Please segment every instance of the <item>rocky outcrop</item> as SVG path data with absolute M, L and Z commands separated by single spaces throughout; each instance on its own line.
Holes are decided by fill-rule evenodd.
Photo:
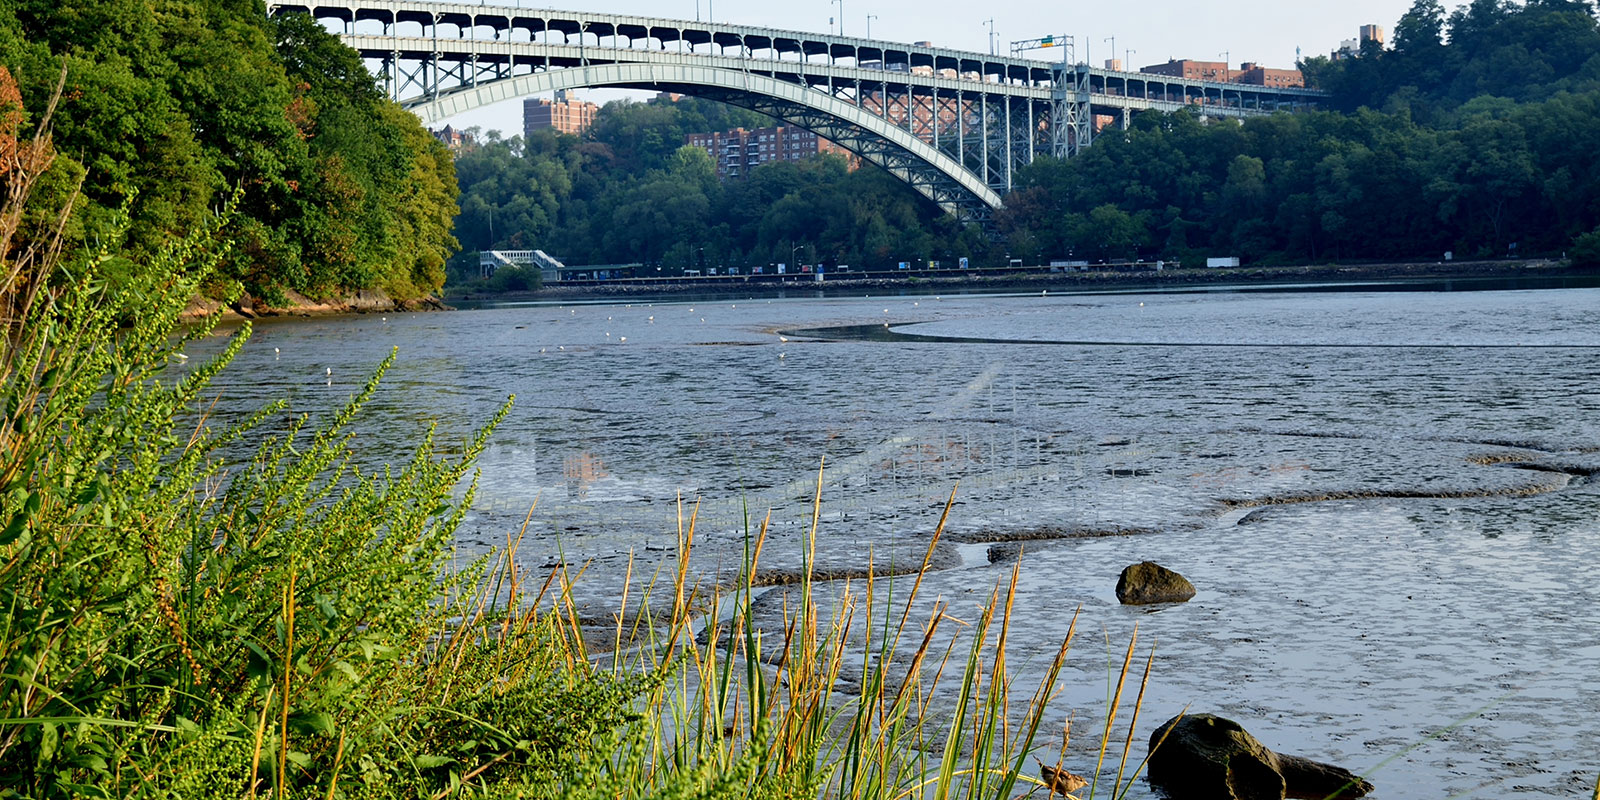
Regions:
M 1146 561 L 1125 568 L 1120 575 L 1116 588 L 1116 595 L 1121 603 L 1131 605 L 1182 602 L 1191 599 L 1196 593 L 1194 585 L 1180 574 L 1150 561 Z
M 1232 720 L 1208 714 L 1179 716 L 1158 727 L 1150 737 L 1151 752 L 1147 768 L 1150 783 L 1174 800 L 1282 800 L 1286 798 L 1358 798 L 1370 793 L 1374 787 L 1346 769 L 1304 758 L 1274 753 Z

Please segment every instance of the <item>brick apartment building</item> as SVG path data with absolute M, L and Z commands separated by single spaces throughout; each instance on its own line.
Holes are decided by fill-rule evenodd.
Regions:
M 1201 61 L 1189 59 L 1170 59 L 1164 64 L 1151 65 L 1140 68 L 1139 72 L 1193 80 L 1225 82 L 1233 76 L 1226 62 L 1214 61 Z
M 1165 63 L 1142 67 L 1139 72 L 1195 80 L 1236 83 L 1278 88 L 1304 87 L 1304 78 L 1300 71 L 1265 68 L 1253 62 L 1244 62 L 1237 70 L 1225 62 L 1182 59 L 1172 59 Z
M 599 107 L 593 103 L 569 98 L 565 91 L 557 91 L 554 100 L 531 98 L 524 100 L 524 138 L 530 137 L 536 130 L 552 128 L 560 132 L 574 135 L 582 133 L 593 123 Z
M 837 153 L 850 157 L 849 152 L 812 132 L 794 126 L 778 126 L 748 130 L 741 128 L 723 132 L 688 134 L 686 144 L 706 150 L 716 164 L 718 177 L 722 179 L 742 179 L 759 165 L 776 161 L 797 161 L 822 153 Z
M 1298 70 L 1287 70 L 1266 68 L 1252 62 L 1245 62 L 1233 77 L 1234 82 L 1273 88 L 1303 88 L 1305 84 L 1303 74 Z

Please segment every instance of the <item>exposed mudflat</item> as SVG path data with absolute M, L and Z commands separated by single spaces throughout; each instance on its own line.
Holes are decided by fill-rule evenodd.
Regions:
M 1600 589 L 1590 577 L 1600 549 L 1600 290 L 1457 293 L 1346 292 L 1153 295 L 912 296 L 524 306 L 471 312 L 261 323 L 217 412 L 224 419 L 286 394 L 296 410 L 323 410 L 352 393 L 393 345 L 402 355 L 356 437 L 362 460 L 397 462 L 425 423 L 439 421 L 441 442 L 457 441 L 513 391 L 519 400 L 482 461 L 479 497 L 458 541 L 463 560 L 505 543 L 537 500 L 519 555 L 530 576 L 566 563 L 578 578 L 573 602 L 594 629 L 637 614 L 644 584 L 668 584 L 679 565 L 678 528 L 695 520 L 688 570 L 705 592 L 734 584 L 752 536 L 772 513 L 758 571 L 757 622 L 778 637 L 785 603 L 794 604 L 821 463 L 826 459 L 816 539 L 817 604 L 838 610 L 848 595 L 863 622 L 869 573 L 879 618 L 900 616 L 911 569 L 932 558 L 893 664 L 904 670 L 937 606 L 947 615 L 937 647 L 960 646 L 978 607 L 1018 571 L 1007 658 L 1021 696 L 1038 681 L 1077 610 L 1083 609 L 1052 731 L 1071 713 L 1076 721 L 1068 768 L 1091 773 L 1090 747 L 1106 708 L 1108 667 L 1138 625 L 1141 660 L 1154 643 L 1155 659 L 1133 761 L 1150 729 L 1185 707 L 1234 717 L 1270 747 L 1372 773 L 1379 796 L 1573 796 L 1592 789 L 1600 762 Z M 1113 592 L 1121 568 L 1148 558 L 1185 574 L 1200 593 L 1182 605 L 1121 607 Z M 929 539 L 954 490 L 945 538 L 929 552 Z

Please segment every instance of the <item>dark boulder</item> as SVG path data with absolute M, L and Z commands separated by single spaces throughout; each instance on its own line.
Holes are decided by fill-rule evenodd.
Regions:
M 1125 568 L 1120 575 L 1116 588 L 1116 595 L 1121 603 L 1129 605 L 1181 602 L 1191 599 L 1196 593 L 1194 585 L 1180 574 L 1150 561 L 1146 561 Z
M 1004 542 L 990 545 L 987 551 L 987 559 L 990 564 L 1007 563 L 1017 561 L 1022 553 L 1022 544 L 1017 542 Z
M 1156 729 L 1150 737 L 1151 754 L 1147 766 L 1150 783 L 1173 800 L 1244 800 L 1298 798 L 1359 798 L 1373 791 L 1373 786 L 1345 769 L 1307 759 L 1274 753 L 1232 720 L 1207 714 L 1176 717 Z

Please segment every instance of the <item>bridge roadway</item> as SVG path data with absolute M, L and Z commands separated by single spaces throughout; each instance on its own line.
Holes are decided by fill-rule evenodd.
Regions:
M 1125 126 L 1134 112 L 1191 108 L 1208 117 L 1238 117 L 1314 108 L 1324 96 L 1320 92 L 1201 81 L 917 45 L 752 26 L 658 18 L 412 0 L 272 0 L 268 13 L 306 12 L 340 32 L 384 80 L 389 95 L 430 124 L 493 103 L 564 89 L 610 87 L 666 91 L 705 97 L 760 111 L 783 122 L 811 130 L 890 172 L 963 221 L 984 221 L 1014 184 L 1016 171 L 1040 155 L 1068 158 L 1091 143 L 1099 122 Z

